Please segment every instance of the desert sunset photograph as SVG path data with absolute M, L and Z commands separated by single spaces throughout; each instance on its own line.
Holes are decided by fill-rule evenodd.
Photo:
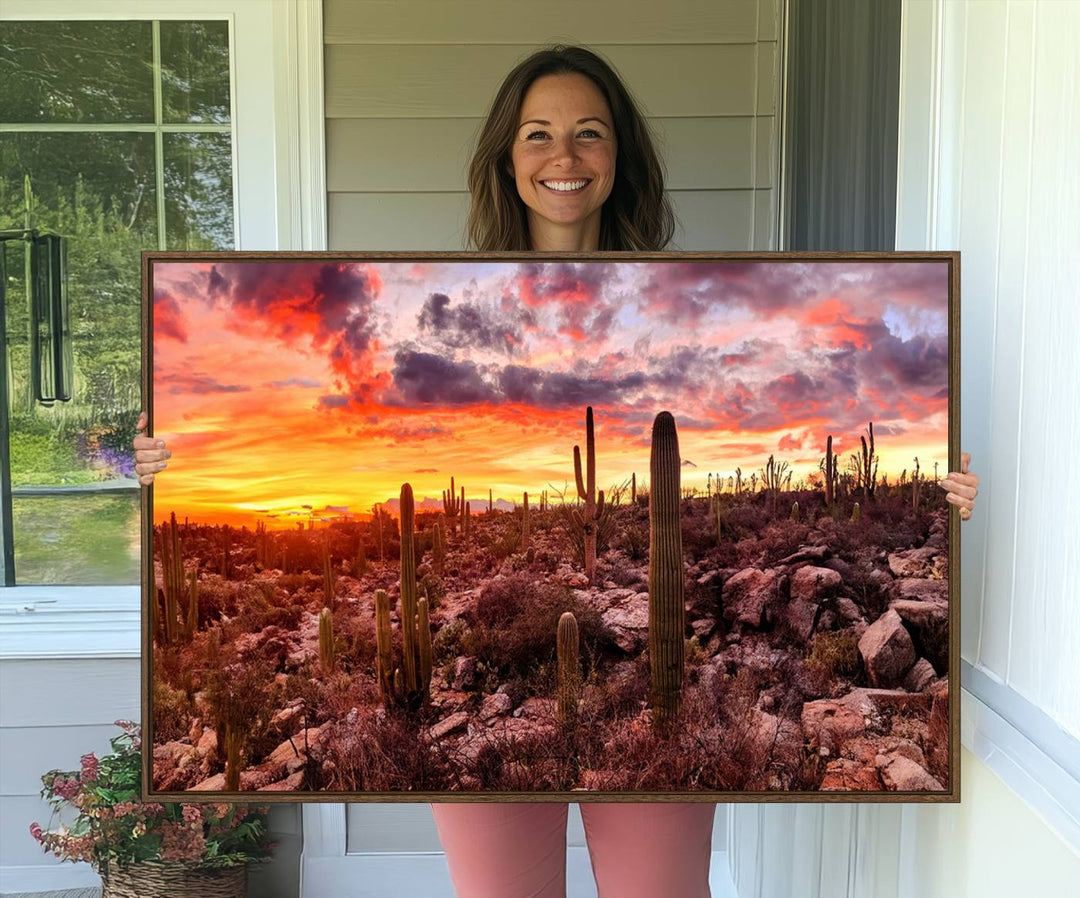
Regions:
M 939 792 L 948 790 L 948 507 L 938 483 L 948 470 L 950 266 L 947 259 L 711 259 L 551 261 L 250 257 L 152 259 L 149 324 L 153 435 L 166 441 L 173 459 L 153 488 L 151 619 L 152 789 L 157 792 L 265 790 L 325 794 L 508 792 Z

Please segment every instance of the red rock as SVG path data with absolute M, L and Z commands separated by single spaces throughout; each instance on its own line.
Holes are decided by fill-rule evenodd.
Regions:
M 766 619 L 768 606 L 779 603 L 782 575 L 780 571 L 773 569 L 761 570 L 754 568 L 746 568 L 733 576 L 725 582 L 722 592 L 722 601 L 725 619 L 761 628 Z
M 927 772 L 922 766 L 902 755 L 896 754 L 890 756 L 880 768 L 881 777 L 886 789 L 893 791 L 946 791 L 941 783 Z
M 865 631 L 859 640 L 858 649 L 864 661 L 870 682 L 875 686 L 890 687 L 900 682 L 916 660 L 914 646 L 909 634 L 897 612 L 890 609 Z
M 790 594 L 792 599 L 816 603 L 825 597 L 833 594 L 842 584 L 841 575 L 836 571 L 822 567 L 806 566 L 798 569 L 791 576 Z
M 880 791 L 884 788 L 876 768 L 871 765 L 865 765 L 853 760 L 842 758 L 832 760 L 827 764 L 825 774 L 819 787 L 819 791 Z

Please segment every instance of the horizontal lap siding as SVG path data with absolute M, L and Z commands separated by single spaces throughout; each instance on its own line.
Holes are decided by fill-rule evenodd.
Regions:
M 0 660 L 0 687 L 3 697 L 0 714 L 0 867 L 46 865 L 52 861 L 29 835 L 29 824 L 35 820 L 46 826 L 52 811 L 39 796 L 41 775 L 51 769 L 78 770 L 81 756 L 88 752 L 106 753 L 110 750 L 109 739 L 121 732 L 111 724 L 117 719 L 140 719 L 139 660 L 90 658 L 65 660 Z
M 328 0 L 324 7 L 329 248 L 343 250 L 460 250 L 467 211 L 466 171 L 474 142 L 495 89 L 510 68 L 538 46 L 559 40 L 589 44 L 611 60 L 646 109 L 668 172 L 667 185 L 680 222 L 672 248 L 691 250 L 775 249 L 779 53 L 777 3 L 772 0 L 736 3 L 678 2 L 663 8 L 653 3 L 546 4 L 539 24 L 535 5 L 485 2 L 449 5 L 429 0 L 379 2 Z M 574 34 L 544 33 L 544 22 L 574 22 Z

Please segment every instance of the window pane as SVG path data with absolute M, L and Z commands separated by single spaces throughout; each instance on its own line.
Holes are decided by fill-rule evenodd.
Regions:
M 163 21 L 160 26 L 162 78 L 163 121 L 167 123 L 228 123 L 230 119 L 230 87 L 228 23 L 223 21 L 188 22 Z
M 6 134 L 0 134 L 0 229 L 22 227 L 26 221 L 25 178 L 30 177 L 30 225 L 67 236 L 68 291 L 75 385 L 73 401 L 46 407 L 34 402 L 30 377 L 30 348 L 23 242 L 7 241 L 6 322 L 9 366 L 13 485 L 66 485 L 120 478 L 140 403 L 141 337 L 140 308 L 140 250 L 157 246 L 153 134 Z
M 134 488 L 129 495 L 77 495 L 42 498 L 14 498 L 13 505 L 16 573 L 20 584 L 56 584 L 75 585 L 138 584 L 140 572 L 140 493 Z
M 23 22 L 5 21 L 0 32 L 0 121 L 7 123 L 121 123 L 154 121 L 152 47 L 152 24 L 148 21 L 111 21 Z
M 232 250 L 234 242 L 231 136 L 227 133 L 197 134 L 164 134 L 166 242 L 168 250 Z

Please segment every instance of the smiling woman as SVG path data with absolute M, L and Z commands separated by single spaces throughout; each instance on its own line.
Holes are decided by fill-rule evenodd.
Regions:
M 519 195 L 526 206 L 529 231 L 534 239 L 542 233 L 545 242 L 560 250 L 576 251 L 598 244 L 603 206 L 612 191 L 617 150 L 610 111 L 599 89 L 586 77 L 576 74 L 544 76 L 533 83 L 525 97 L 520 114 L 523 120 L 512 145 L 510 167 Z
M 664 174 L 648 124 L 635 99 L 610 66 L 593 53 L 581 47 L 559 47 L 535 52 L 511 71 L 497 92 L 480 134 L 467 177 L 471 201 L 467 230 L 470 247 L 482 251 L 561 250 L 661 250 L 669 246 L 676 223 L 664 186 Z

